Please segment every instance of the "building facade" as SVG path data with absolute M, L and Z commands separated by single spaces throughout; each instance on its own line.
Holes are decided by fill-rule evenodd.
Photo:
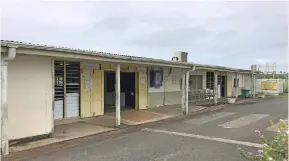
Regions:
M 7 92 L 8 118 L 7 125 L 9 140 L 14 140 L 53 133 L 54 124 L 71 119 L 79 119 L 103 115 L 109 112 L 121 113 L 116 108 L 118 105 L 120 110 L 125 109 L 144 109 L 155 106 L 163 105 L 156 96 L 163 92 L 163 86 L 168 85 L 167 92 L 173 94 L 166 100 L 165 105 L 175 103 L 180 104 L 181 102 L 179 79 L 181 73 L 191 69 L 191 65 L 186 63 L 126 56 L 118 56 L 110 54 L 70 49 L 36 45 L 14 42 L 2 41 L 1 48 L 2 59 L 9 55 L 9 48 L 16 48 L 16 53 L 15 57 L 7 62 Z M 178 97 L 176 102 L 169 102 L 170 97 L 174 98 L 175 92 Z M 172 79 L 173 74 L 175 78 L 169 84 L 167 78 Z
M 82 50 L 72 49 L 10 41 L 1 41 L 1 75 L 2 79 L 1 96 L 2 119 L 4 124 L 2 129 L 2 141 L 4 137 L 4 144 L 2 144 L 2 149 L 7 146 L 9 140 L 14 140 L 32 137 L 42 135 L 48 135 L 52 133 L 55 125 L 67 120 L 74 119 L 80 120 L 84 118 L 100 116 L 106 113 L 115 112 L 117 120 L 116 125 L 120 124 L 120 110 L 127 109 L 131 109 L 136 110 L 176 104 L 180 104 L 188 106 L 188 98 L 184 99 L 189 91 L 196 90 L 216 91 L 214 83 L 216 83 L 214 74 L 218 74 L 218 97 L 226 97 L 234 95 L 239 95 L 242 88 L 246 88 L 251 89 L 251 76 L 250 71 L 237 69 L 228 69 L 224 67 L 218 67 L 192 64 L 186 62 L 187 58 L 187 53 L 176 54 L 171 61 L 155 59 L 119 55 Z M 234 81 L 237 85 L 234 89 Z

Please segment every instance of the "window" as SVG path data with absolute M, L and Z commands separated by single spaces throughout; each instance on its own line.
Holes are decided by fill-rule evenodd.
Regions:
M 196 90 L 203 89 L 202 85 L 203 81 L 202 75 L 190 75 L 189 82 L 189 86 L 191 90 Z
M 213 90 L 214 88 L 214 72 L 207 72 L 206 75 L 206 88 Z
M 162 85 L 162 73 L 160 72 L 155 72 L 155 86 L 157 87 Z
M 157 88 L 162 86 L 163 80 L 163 71 L 151 71 L 150 74 L 150 87 L 154 87 Z
M 239 78 L 234 78 L 234 87 L 239 87 Z

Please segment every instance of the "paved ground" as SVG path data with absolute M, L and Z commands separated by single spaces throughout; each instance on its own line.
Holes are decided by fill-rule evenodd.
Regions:
M 68 147 L 64 147 L 42 154 L 43 150 L 36 155 L 33 155 L 25 160 L 40 161 L 123 161 L 165 161 L 169 160 L 174 161 L 186 160 L 191 161 L 240 161 L 244 160 L 240 155 L 238 147 L 243 146 L 245 150 L 256 150 L 259 144 L 253 144 L 259 142 L 253 130 L 258 129 L 269 137 L 275 133 L 271 131 L 265 131 L 270 126 L 269 119 L 277 123 L 280 119 L 288 118 L 288 98 L 280 98 L 276 99 L 263 100 L 259 102 L 243 103 L 236 105 L 228 105 L 223 110 L 209 113 L 193 117 L 185 117 L 176 121 L 168 121 L 152 126 L 146 126 L 142 127 L 125 134 L 118 135 L 114 137 L 100 140 L 93 140 L 89 142 L 80 142 L 76 145 L 72 145 Z

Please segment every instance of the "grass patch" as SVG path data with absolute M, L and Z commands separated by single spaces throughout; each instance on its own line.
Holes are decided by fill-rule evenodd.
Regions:
M 287 98 L 288 98 L 288 93 L 280 93 L 278 96 L 278 97 Z

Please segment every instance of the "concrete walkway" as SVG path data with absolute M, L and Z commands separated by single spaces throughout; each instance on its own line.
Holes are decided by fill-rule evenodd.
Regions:
M 152 108 L 150 108 L 146 111 L 148 111 L 156 113 L 160 113 L 166 115 L 168 116 L 166 117 L 173 117 L 178 116 L 183 114 L 183 109 L 182 111 L 181 105 L 167 105 L 169 106 L 164 106 Z M 202 106 L 198 106 L 189 104 L 189 113 L 196 112 L 196 111 L 201 110 L 207 108 L 207 107 Z
M 55 126 L 55 128 L 51 138 L 44 139 L 36 141 L 14 145 L 9 147 L 10 152 L 14 152 L 21 151 L 34 148 L 51 144 L 65 141 L 83 137 L 91 135 L 97 134 L 114 130 L 114 128 L 110 128 L 97 125 L 84 121 L 85 122 L 80 122 L 67 124 L 59 125 Z M 88 120 L 92 123 L 94 121 Z
M 10 146 L 10 152 L 15 152 L 29 149 L 56 143 L 74 139 L 97 134 L 110 131 L 117 129 L 140 124 L 157 121 L 178 116 L 183 115 L 181 105 L 167 105 L 169 106 L 164 106 L 152 108 L 145 110 L 130 110 L 121 112 L 121 126 L 115 127 L 116 120 L 115 119 L 115 113 L 111 113 L 96 117 L 81 120 L 75 123 L 65 124 L 55 126 L 54 132 L 51 138 Z M 206 110 L 213 106 L 214 102 L 211 100 L 207 100 L 207 101 L 189 104 L 189 113 L 201 113 L 206 112 Z M 239 103 L 255 101 L 251 99 L 241 100 L 240 99 Z M 225 102 L 220 101 L 221 104 L 224 104 Z

